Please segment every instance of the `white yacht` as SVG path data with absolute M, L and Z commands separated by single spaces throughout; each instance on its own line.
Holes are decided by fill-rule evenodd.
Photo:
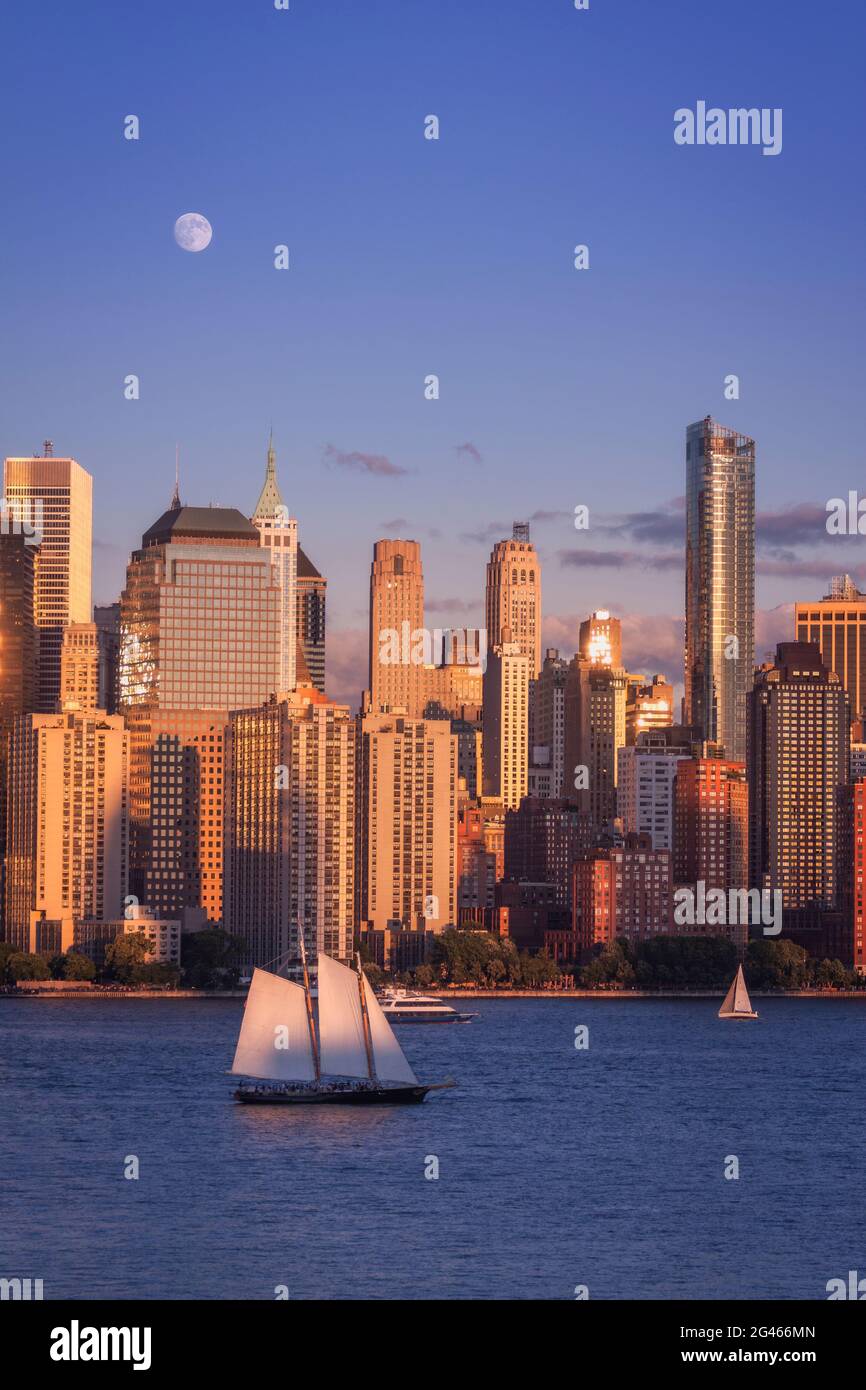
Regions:
M 379 997 L 383 1013 L 391 1024 L 398 1023 L 463 1023 L 475 1018 L 478 1014 L 458 1012 L 442 998 L 415 993 L 404 988 L 388 988 Z

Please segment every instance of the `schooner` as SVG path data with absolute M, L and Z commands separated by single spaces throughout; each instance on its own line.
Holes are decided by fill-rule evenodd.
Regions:
M 266 1084 L 240 1085 L 234 1094 L 238 1102 L 264 1104 L 410 1104 L 422 1102 L 429 1091 L 454 1087 L 453 1079 L 433 1085 L 419 1083 L 359 965 L 356 972 L 321 952 L 318 956 L 318 1029 L 314 1019 L 302 932 L 300 937 L 303 966 L 303 986 L 259 967 L 253 971 L 231 1072 Z

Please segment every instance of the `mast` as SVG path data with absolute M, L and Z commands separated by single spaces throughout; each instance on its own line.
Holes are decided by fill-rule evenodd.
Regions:
M 358 951 L 356 958 L 358 977 L 359 994 L 369 1075 L 371 1081 L 375 1080 L 375 1068 L 369 1017 L 365 993 L 365 982 L 361 965 L 360 953 Z
M 317 1083 L 321 1076 L 319 1052 L 314 1023 L 305 946 L 304 928 L 303 924 L 299 919 L 298 926 L 298 933 L 303 971 L 304 989 L 309 1030 L 316 1079 Z

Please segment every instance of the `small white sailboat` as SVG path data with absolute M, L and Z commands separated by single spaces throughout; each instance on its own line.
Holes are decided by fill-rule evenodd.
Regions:
M 262 969 L 254 969 L 231 1071 L 261 1084 L 240 1085 L 234 1095 L 239 1102 L 258 1104 L 419 1104 L 430 1091 L 454 1087 L 454 1080 L 425 1085 L 418 1081 L 358 964 L 357 972 L 320 953 L 318 957 L 318 1030 L 313 1015 L 308 973 L 301 934 L 304 986 Z
M 758 1019 L 758 1013 L 753 1010 L 746 986 L 742 966 L 739 965 L 735 976 L 718 1014 L 718 1018 L 747 1019 Z

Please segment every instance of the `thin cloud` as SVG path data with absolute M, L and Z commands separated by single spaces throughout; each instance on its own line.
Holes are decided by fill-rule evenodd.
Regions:
M 394 476 L 407 474 L 409 470 L 393 462 L 385 455 L 366 453 L 359 451 L 341 451 L 331 444 L 327 444 L 324 451 L 324 458 L 326 462 L 364 474 L 383 476 Z
M 582 547 L 572 550 L 560 550 L 556 555 L 562 567 L 585 568 L 632 568 L 636 567 L 665 570 L 682 568 L 684 564 L 683 551 L 667 552 L 657 551 L 641 552 L 630 550 L 621 550 L 611 551 Z

